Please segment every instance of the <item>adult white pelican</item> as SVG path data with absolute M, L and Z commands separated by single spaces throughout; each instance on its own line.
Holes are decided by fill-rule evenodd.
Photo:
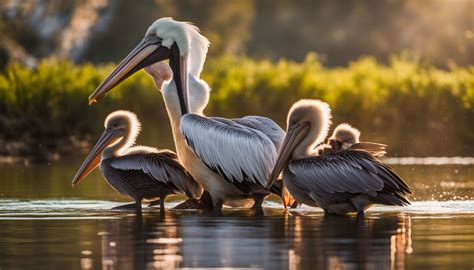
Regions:
M 210 42 L 200 33 L 198 28 L 188 23 L 176 21 L 170 18 L 163 18 L 154 22 L 148 29 L 143 40 L 117 67 L 89 97 L 90 104 L 94 102 L 126 78 L 135 72 L 154 63 L 168 59 L 173 78 L 165 83 L 162 92 L 170 120 L 177 153 L 182 164 L 204 188 L 211 196 L 214 209 L 220 209 L 224 201 L 230 205 L 248 205 L 248 200 L 253 199 L 255 207 L 260 207 L 263 200 L 269 193 L 265 188 L 266 181 L 275 161 L 278 150 L 284 137 L 284 131 L 270 119 L 258 116 L 248 116 L 243 118 L 231 119 L 204 116 L 203 111 L 208 103 L 210 88 L 200 77 Z M 147 70 L 154 77 L 161 72 L 153 74 L 153 66 Z M 275 187 L 274 192 L 280 195 L 282 190 Z
M 298 201 L 310 206 L 321 207 L 327 214 L 343 214 L 355 212 L 362 216 L 365 210 L 373 204 L 394 205 L 402 206 L 409 204 L 406 194 L 411 193 L 409 187 L 392 169 L 375 158 L 368 151 L 351 149 L 318 156 L 314 146 L 322 143 L 327 134 L 330 124 L 331 115 L 329 105 L 318 100 L 300 100 L 291 107 L 287 120 L 287 133 L 268 182 L 269 188 L 283 169 L 283 182 L 292 196 Z
M 324 144 L 317 145 L 317 151 L 318 155 L 321 155 L 350 149 L 355 150 L 364 150 L 370 153 L 376 157 L 383 157 L 386 153 L 386 145 L 377 143 L 369 142 L 360 142 L 360 138 L 361 132 L 357 129 L 346 123 L 342 123 L 335 128 L 331 137 L 329 137 L 328 142 Z
M 173 194 L 185 194 L 190 198 L 198 199 L 203 189 L 192 177 L 179 162 L 175 153 L 168 150 L 160 150 L 150 147 L 133 145 L 140 130 L 140 123 L 134 113 L 119 110 L 108 115 L 105 121 L 105 130 L 87 157 L 72 181 L 73 186 L 77 185 L 93 170 L 100 164 L 101 173 L 111 187 L 118 192 L 135 200 L 134 204 L 126 205 L 118 208 L 130 208 L 135 207 L 140 210 L 142 199 L 159 199 L 160 206 L 163 211 L 166 196 Z

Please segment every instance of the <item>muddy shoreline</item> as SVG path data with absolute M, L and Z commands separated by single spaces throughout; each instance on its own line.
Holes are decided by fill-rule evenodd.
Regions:
M 0 137 L 0 164 L 6 164 L 23 163 L 26 165 L 30 163 L 43 163 L 58 160 L 63 157 L 86 153 L 90 145 L 89 140 L 83 139 L 79 139 L 74 136 L 68 136 L 66 137 L 53 137 L 49 139 L 40 138 L 40 139 L 31 138 L 24 140 L 5 140 Z
M 36 163 L 47 162 L 60 159 L 63 156 L 86 152 L 91 143 L 92 137 L 86 134 L 79 136 L 76 130 L 69 130 L 66 128 L 42 119 L 41 116 L 35 117 L 17 117 L 0 115 L 0 164 L 5 163 L 25 163 L 34 162 Z
M 70 136 L 63 138 L 55 138 L 48 140 L 43 139 L 39 140 L 31 139 L 23 141 L 16 140 L 6 141 L 0 139 L 0 164 L 6 164 L 23 163 L 26 165 L 30 163 L 40 163 L 54 161 L 66 156 L 86 153 L 90 145 L 89 140 L 83 139 L 79 139 L 74 136 Z

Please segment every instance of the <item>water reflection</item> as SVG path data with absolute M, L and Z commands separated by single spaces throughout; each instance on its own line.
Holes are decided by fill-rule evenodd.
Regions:
M 152 268 L 169 269 L 180 267 L 254 267 L 300 269 L 309 267 L 320 269 L 327 268 L 404 269 L 406 254 L 412 253 L 411 240 L 411 222 L 410 217 L 403 215 L 376 216 L 365 219 L 342 217 L 306 216 L 296 213 L 282 215 L 279 211 L 270 210 L 265 212 L 233 211 L 218 217 L 192 212 L 168 212 L 163 215 L 148 214 L 140 215 L 132 215 L 120 220 L 107 220 L 99 234 L 101 242 L 101 263 L 103 269 L 148 269 Z M 86 269 L 93 264 L 87 255 L 81 259 L 81 268 Z
M 153 268 L 168 269 L 177 267 L 182 260 L 178 246 L 181 240 L 177 235 L 177 230 L 175 226 L 174 217 L 168 214 L 164 214 L 142 215 L 137 213 L 120 220 L 112 220 L 105 223 L 104 230 L 98 233 L 101 238 L 101 249 L 102 255 L 101 259 L 102 269 L 114 269 L 118 268 L 129 269 L 146 269 Z
M 388 216 L 371 219 L 362 219 L 343 217 L 310 218 L 298 216 L 289 221 L 290 235 L 294 242 L 292 247 L 289 251 L 289 268 L 298 269 L 304 266 L 311 265 L 318 269 L 404 269 L 405 253 L 411 253 L 411 222 L 409 217 L 401 216 Z

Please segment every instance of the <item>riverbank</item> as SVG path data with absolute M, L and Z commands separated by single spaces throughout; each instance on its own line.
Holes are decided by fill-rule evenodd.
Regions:
M 41 163 L 53 161 L 56 161 L 65 156 L 77 155 L 78 153 L 85 154 L 88 150 L 89 142 L 85 140 L 79 140 L 73 136 L 66 138 L 62 138 L 45 143 L 44 141 L 37 141 L 33 139 L 29 139 L 26 141 L 12 141 L 6 142 L 0 140 L 0 164 L 7 164 L 22 163 L 26 165 L 33 163 Z
M 50 125 L 41 121 L 37 118 L 23 117 L 10 117 L 0 116 L 0 145 L 0 163 L 17 163 L 44 162 L 58 160 L 61 156 L 79 152 L 80 153 L 87 151 L 91 137 L 87 136 L 80 138 L 73 134 L 69 134 L 60 127 Z

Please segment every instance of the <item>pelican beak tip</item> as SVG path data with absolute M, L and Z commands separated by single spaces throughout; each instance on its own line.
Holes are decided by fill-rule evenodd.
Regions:
M 94 105 L 92 104 L 97 103 L 97 100 L 94 98 L 89 97 L 88 102 L 89 105 Z

